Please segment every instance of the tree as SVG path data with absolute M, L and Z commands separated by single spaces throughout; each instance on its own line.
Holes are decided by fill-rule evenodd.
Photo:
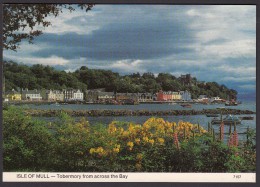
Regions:
M 34 38 L 42 34 L 42 31 L 38 29 L 38 26 L 47 27 L 51 25 L 51 21 L 46 21 L 46 17 L 52 15 L 56 17 L 61 13 L 63 9 L 67 9 L 71 12 L 75 10 L 74 6 L 65 4 L 4 4 L 3 9 L 3 47 L 4 49 L 16 51 L 19 46 L 19 43 L 23 40 L 28 40 L 29 44 L 33 42 Z M 94 4 L 81 4 L 77 6 L 79 6 L 83 11 L 83 9 L 87 11 L 91 10 Z

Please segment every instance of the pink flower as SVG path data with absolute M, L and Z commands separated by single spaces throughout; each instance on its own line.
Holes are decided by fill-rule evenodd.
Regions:
M 233 134 L 233 146 L 237 147 L 238 145 L 238 136 L 237 131 L 234 131 Z
M 179 144 L 177 131 L 176 133 L 175 131 L 173 136 L 174 138 L 174 144 L 177 148 L 178 150 L 179 148 Z

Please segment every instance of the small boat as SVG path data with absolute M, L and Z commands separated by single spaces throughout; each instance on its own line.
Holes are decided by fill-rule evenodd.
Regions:
M 244 120 L 254 120 L 254 117 L 252 116 L 242 116 L 244 117 L 239 117 L 239 119 Z
M 180 106 L 187 108 L 191 108 L 193 106 L 190 104 L 181 104 Z
M 211 120 L 211 124 L 219 124 L 223 121 L 225 125 L 230 124 L 235 124 L 233 123 L 240 124 L 241 124 L 241 119 L 238 118 L 238 117 L 230 115 L 228 115 L 223 119 L 221 120 L 220 118 L 216 118 L 216 117 Z
M 237 106 L 239 104 L 236 102 L 227 101 L 225 104 L 225 106 Z
M 176 105 L 178 103 L 172 102 L 167 105 Z
M 219 117 L 219 115 L 217 114 L 206 114 L 207 117 Z

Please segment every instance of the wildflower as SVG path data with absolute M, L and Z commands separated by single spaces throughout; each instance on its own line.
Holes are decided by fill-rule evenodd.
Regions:
M 150 139 L 149 142 L 152 146 L 154 144 L 154 140 L 152 139 Z
M 163 138 L 159 138 L 157 139 L 160 145 L 163 145 L 165 140 Z
M 113 152 L 115 153 L 119 153 L 120 149 L 120 148 L 115 147 L 114 149 L 113 147 Z
M 133 149 L 134 143 L 132 142 L 128 142 L 127 145 L 129 150 L 131 151 Z
M 102 147 L 98 147 L 95 152 L 97 153 L 100 158 L 101 156 L 105 155 L 105 151 L 104 150 Z
M 174 138 L 174 144 L 177 148 L 178 150 L 179 148 L 179 144 L 177 132 L 175 132 L 173 136 Z
M 131 124 L 130 124 L 128 129 L 129 131 L 129 132 L 133 133 L 134 131 L 134 126 Z
M 117 129 L 115 125 L 115 122 L 111 122 L 113 123 L 109 124 L 108 130 L 110 134 L 111 134 L 117 131 Z
M 143 154 L 139 153 L 138 153 L 136 157 L 137 161 L 141 162 L 140 161 L 142 160 L 143 156 Z
M 236 148 L 238 145 L 238 136 L 237 131 L 234 131 L 233 134 L 233 144 Z
M 149 140 L 149 138 L 145 136 L 144 138 L 143 136 L 143 141 L 146 142 L 150 141 Z
M 115 145 L 113 149 L 114 154 L 115 153 L 119 153 L 120 151 L 120 145 L 119 144 L 115 144 Z
M 135 142 L 138 146 L 140 143 L 140 138 L 136 138 L 135 141 Z
M 89 154 L 91 154 L 95 153 L 95 149 L 93 148 L 91 148 L 89 152 L 91 153 Z

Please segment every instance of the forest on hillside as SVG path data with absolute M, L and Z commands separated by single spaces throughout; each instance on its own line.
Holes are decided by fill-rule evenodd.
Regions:
M 236 98 L 237 91 L 226 87 L 225 85 L 221 85 L 216 82 L 206 82 L 198 81 L 196 77 L 192 77 L 190 85 L 184 85 L 181 80 L 181 77 L 177 77 L 169 73 L 159 73 L 157 77 L 153 73 L 149 72 L 141 74 L 137 72 L 127 75 L 121 75 L 118 73 L 110 70 L 96 69 L 90 69 L 85 66 L 83 66 L 73 72 L 60 71 L 50 66 L 46 66 L 38 64 L 30 66 L 10 61 L 4 61 L 4 88 L 6 92 L 14 89 L 18 91 L 22 88 L 28 88 L 29 90 L 36 89 L 52 89 L 59 90 L 68 88 L 81 89 L 81 90 L 103 88 L 108 91 L 136 93 L 147 92 L 155 93 L 160 90 L 167 91 L 176 91 L 187 90 L 191 92 L 192 98 L 196 98 L 200 95 L 206 95 L 209 97 L 218 96 L 225 99 L 230 98 Z

